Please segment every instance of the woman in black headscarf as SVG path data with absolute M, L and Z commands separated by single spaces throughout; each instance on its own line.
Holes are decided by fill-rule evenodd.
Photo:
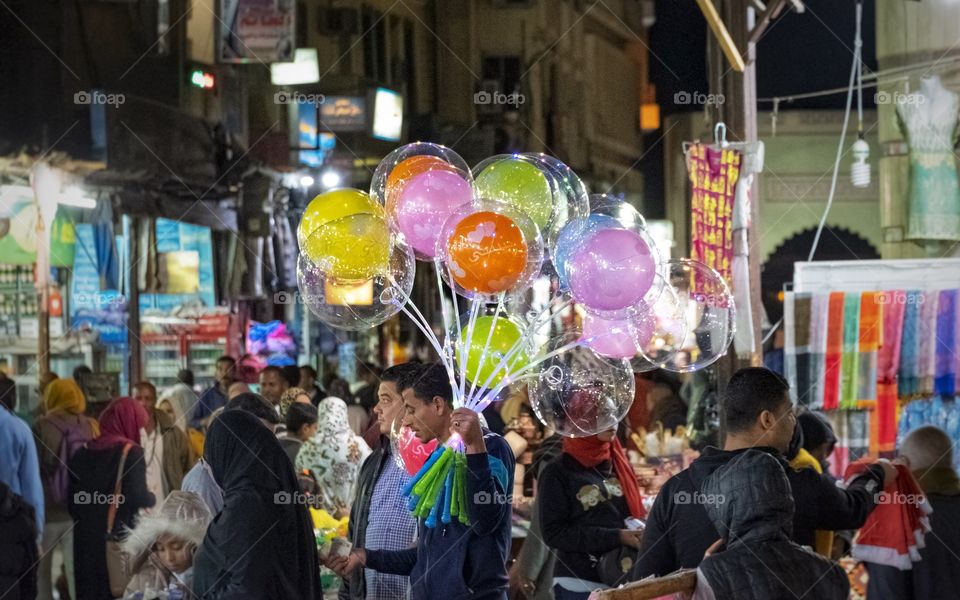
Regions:
M 299 488 L 291 463 L 274 435 L 255 417 L 242 411 L 225 411 L 211 425 L 206 438 L 204 456 L 217 483 L 224 490 L 224 508 L 211 524 L 195 559 L 193 592 L 202 599 L 244 598 L 278 600 L 313 600 L 320 597 L 319 566 L 310 515 L 305 505 L 295 502 Z

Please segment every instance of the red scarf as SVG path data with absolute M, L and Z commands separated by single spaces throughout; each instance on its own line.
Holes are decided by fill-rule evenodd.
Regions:
M 139 402 L 129 397 L 121 397 L 110 403 L 99 416 L 101 436 L 87 444 L 90 449 L 101 450 L 130 443 L 136 446 L 140 446 L 140 429 L 145 428 L 149 421 L 149 416 L 147 412 Z
M 611 461 L 616 475 L 618 479 L 630 512 L 633 517 L 640 519 L 645 519 L 647 514 L 642 503 L 642 495 L 633 469 L 619 440 L 615 437 L 612 442 L 602 442 L 595 436 L 572 438 L 564 438 L 563 443 L 564 452 L 568 454 L 585 467 L 592 468 L 607 460 Z

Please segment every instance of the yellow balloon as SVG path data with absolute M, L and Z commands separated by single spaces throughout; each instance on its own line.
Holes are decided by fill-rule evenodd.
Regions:
M 344 188 L 329 191 L 318 195 L 309 203 L 302 215 L 298 228 L 298 240 L 302 248 L 310 236 L 317 228 L 325 223 L 356 214 L 369 214 L 379 216 L 384 216 L 383 207 L 367 193 L 356 189 Z
M 386 272 L 389 267 L 390 245 L 390 232 L 386 221 L 383 217 L 369 214 L 355 214 L 321 224 L 306 240 L 302 250 L 313 263 L 324 270 L 328 277 L 337 280 L 365 280 Z

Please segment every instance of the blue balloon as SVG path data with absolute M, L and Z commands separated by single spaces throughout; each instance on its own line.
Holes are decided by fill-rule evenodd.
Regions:
M 587 237 L 602 229 L 622 227 L 619 221 L 610 216 L 599 214 L 593 214 L 584 219 L 577 219 L 569 222 L 561 229 L 554 246 L 552 262 L 559 278 L 561 289 L 569 289 L 566 265 L 575 249 L 579 247 Z

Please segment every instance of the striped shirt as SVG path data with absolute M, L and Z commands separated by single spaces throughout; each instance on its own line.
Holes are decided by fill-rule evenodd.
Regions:
M 373 490 L 370 505 L 364 545 L 367 550 L 403 550 L 412 547 L 417 528 L 416 522 L 407 506 L 407 500 L 401 493 L 401 489 L 409 477 L 403 468 L 397 464 L 397 457 L 388 451 L 382 470 Z M 370 569 L 365 569 L 366 599 L 371 600 L 405 600 L 409 597 L 408 584 L 409 577 L 380 573 Z

